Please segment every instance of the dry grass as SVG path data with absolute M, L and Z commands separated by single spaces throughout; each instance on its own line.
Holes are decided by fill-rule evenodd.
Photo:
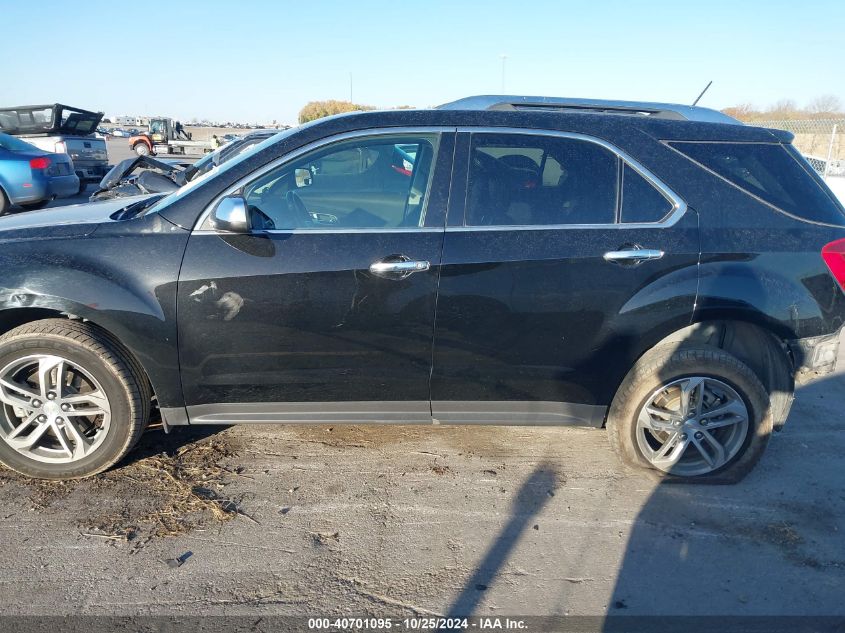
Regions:
M 225 522 L 239 515 L 253 521 L 240 507 L 240 503 L 225 494 L 226 484 L 241 473 L 227 466 L 228 460 L 236 454 L 225 431 L 217 435 L 179 446 L 167 447 L 179 441 L 151 430 L 123 465 L 89 479 L 65 482 L 30 480 L 9 471 L 0 471 L 0 482 L 14 482 L 28 489 L 33 510 L 43 512 L 58 504 L 68 511 L 75 528 L 85 536 L 102 538 L 114 543 L 129 542 L 137 549 L 153 538 L 174 536 Z

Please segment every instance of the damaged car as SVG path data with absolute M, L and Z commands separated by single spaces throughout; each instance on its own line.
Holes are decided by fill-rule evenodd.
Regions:
M 181 161 L 156 158 L 146 155 L 124 160 L 113 167 L 100 182 L 99 187 L 90 197 L 90 201 L 94 201 L 159 193 L 169 193 L 231 159 L 253 148 L 259 143 L 278 133 L 278 130 L 257 130 L 223 146 L 192 164 L 186 165 Z
M 89 197 L 90 201 L 94 201 L 125 197 L 129 197 L 153 193 L 169 193 L 177 189 L 186 182 L 183 175 L 186 170 L 175 164 L 167 162 L 147 156 L 125 159 L 113 167 L 104 177 L 99 184 L 99 188 Z
M 738 482 L 760 459 L 772 434 L 786 424 L 796 386 L 834 371 L 845 314 L 845 208 L 795 148 L 792 133 L 746 125 L 720 112 L 687 105 L 542 97 L 479 96 L 432 109 L 349 113 L 288 129 L 197 176 L 177 191 L 0 217 L 0 463 L 33 478 L 72 479 L 96 474 L 118 463 L 139 440 L 155 406 L 164 426 L 247 423 L 583 425 L 606 429 L 609 443 L 624 463 L 668 481 L 718 483 Z

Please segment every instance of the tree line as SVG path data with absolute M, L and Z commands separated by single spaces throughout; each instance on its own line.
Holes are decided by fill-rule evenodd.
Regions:
M 323 101 L 313 101 L 306 104 L 299 112 L 299 124 L 306 123 L 310 121 L 329 116 L 348 112 L 361 111 L 371 111 L 377 109 L 373 106 L 358 104 L 349 101 L 333 100 L 327 100 Z M 410 109 L 414 106 L 402 105 L 390 109 Z
M 749 103 L 745 103 L 723 109 L 722 112 L 742 121 L 785 120 L 808 119 L 832 119 L 845 118 L 845 108 L 840 98 L 834 95 L 824 95 L 814 99 L 801 108 L 794 99 L 783 99 L 766 108 L 760 109 Z
M 840 98 L 834 95 L 823 95 L 814 99 L 801 108 L 794 99 L 783 99 L 766 108 L 760 109 L 748 102 L 722 109 L 723 113 L 743 121 L 814 119 L 832 119 L 845 118 L 845 108 Z M 347 112 L 376 110 L 374 106 L 353 103 L 349 101 L 335 100 L 309 102 L 299 112 L 299 123 L 304 123 L 324 117 Z M 393 109 L 407 109 L 413 106 L 399 106 Z

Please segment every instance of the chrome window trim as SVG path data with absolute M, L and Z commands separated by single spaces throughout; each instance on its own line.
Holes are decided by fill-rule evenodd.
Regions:
M 390 135 L 455 133 L 458 129 L 453 126 L 409 126 L 405 127 L 379 127 L 345 132 L 321 138 L 286 154 L 274 160 L 245 176 L 212 200 L 200 215 L 193 227 L 192 234 L 203 235 L 238 235 L 242 233 L 233 233 L 210 228 L 202 228 L 219 202 L 223 198 L 232 194 L 250 182 L 263 176 L 273 169 L 312 151 L 331 144 L 357 138 Z M 333 228 L 301 229 L 272 229 L 261 231 L 260 234 L 313 234 L 336 233 L 375 233 L 398 232 L 442 232 L 444 228 L 424 227 L 375 228 L 349 228 L 343 229 Z M 259 234 L 259 232 L 251 232 L 247 234 Z M 434 174 L 433 169 L 430 180 Z
M 457 133 L 506 134 L 568 138 L 596 144 L 611 152 L 640 175 L 653 186 L 673 205 L 673 209 L 658 222 L 642 223 L 631 223 L 617 222 L 610 224 L 569 224 L 469 226 L 465 224 L 458 226 L 447 226 L 446 232 L 528 230 L 609 229 L 667 228 L 677 223 L 687 210 L 687 205 L 685 201 L 642 164 L 624 151 L 604 139 L 581 133 L 542 129 L 502 127 L 484 127 L 458 126 Z

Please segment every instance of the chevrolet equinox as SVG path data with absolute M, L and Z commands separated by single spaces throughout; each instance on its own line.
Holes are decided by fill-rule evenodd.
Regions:
M 789 132 L 751 127 L 713 110 L 669 104 L 489 96 L 467 98 L 434 109 L 346 114 L 284 131 L 173 192 L 0 217 L 0 462 L 31 477 L 63 479 L 92 475 L 116 464 L 139 439 L 155 407 L 165 426 L 246 423 L 369 423 L 586 425 L 605 429 L 621 460 L 670 480 L 736 482 L 758 461 L 772 432 L 783 427 L 796 383 L 833 370 L 845 308 L 845 209 L 791 143 Z

